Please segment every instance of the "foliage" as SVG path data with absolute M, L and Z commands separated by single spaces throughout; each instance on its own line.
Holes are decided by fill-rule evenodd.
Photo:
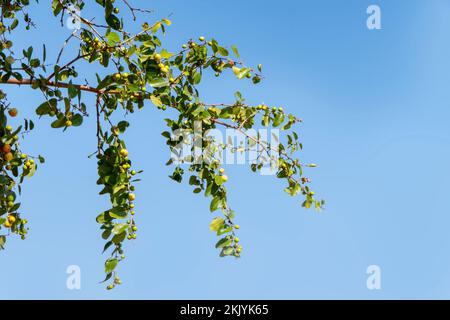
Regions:
M 126 31 L 124 20 L 119 17 L 120 8 L 127 8 L 135 21 L 137 14 L 146 14 L 146 10 L 133 8 L 128 1 L 95 0 L 104 10 L 103 22 L 87 20 L 73 12 L 74 19 L 80 21 L 82 28 L 73 32 L 66 42 L 79 42 L 79 50 L 76 56 L 67 58 L 63 46 L 55 64 L 46 63 L 46 50 L 45 45 L 41 56 L 37 56 L 33 47 L 21 50 L 23 56 L 18 56 L 13 49 L 13 33 L 18 31 L 22 20 L 25 29 L 33 28 L 34 24 L 26 11 L 30 4 L 28 0 L 0 0 L 2 11 L 0 26 L 0 84 L 27 85 L 43 93 L 43 100 L 36 108 L 37 116 L 52 118 L 52 128 L 66 130 L 81 125 L 88 115 L 85 95 L 96 95 L 95 112 L 96 116 L 98 149 L 96 153 L 98 168 L 98 183 L 102 188 L 100 193 L 109 196 L 111 206 L 97 216 L 105 242 L 104 250 L 111 253 L 104 265 L 108 290 L 121 283 L 116 273 L 118 262 L 124 259 L 124 242 L 136 239 L 137 230 L 134 207 L 136 175 L 141 173 L 132 166 L 122 135 L 130 125 L 126 120 L 113 121 L 142 108 L 149 102 L 162 111 L 169 108 L 177 112 L 177 118 L 166 119 L 167 129 L 162 134 L 172 152 L 177 152 L 179 141 L 174 141 L 173 136 L 178 130 L 191 130 L 199 122 L 205 131 L 219 127 L 235 129 L 245 135 L 249 144 L 260 146 L 259 162 L 251 163 L 251 171 L 261 170 L 266 159 L 276 159 L 277 177 L 287 182 L 286 192 L 291 196 L 304 195 L 303 207 L 321 209 L 323 202 L 316 200 L 308 185 L 309 179 L 303 176 L 303 168 L 310 165 L 302 164 L 293 154 L 302 148 L 296 132 L 287 133 L 287 143 L 270 144 L 246 132 L 260 123 L 262 126 L 289 130 L 300 121 L 296 116 L 284 113 L 283 108 L 247 104 L 240 93 L 236 93 L 234 103 L 212 104 L 203 101 L 197 88 L 205 73 L 212 72 L 217 76 L 229 71 L 239 79 L 247 79 L 256 84 L 262 80 L 262 66 L 252 69 L 241 62 L 237 48 L 230 47 L 235 58 L 230 58 L 230 51 L 214 39 L 188 40 L 177 53 L 168 52 L 162 45 L 161 36 L 172 23 L 167 19 L 142 24 L 140 31 L 134 34 Z M 37 162 L 44 162 L 43 157 L 29 157 L 19 149 L 19 138 L 33 129 L 35 123 L 24 119 L 24 125 L 14 129 L 7 124 L 8 117 L 16 117 L 17 109 L 11 108 L 6 96 L 2 91 L 0 110 L 0 135 L 2 150 L 0 180 L 0 232 L 7 232 L 0 236 L 0 248 L 4 248 L 7 236 L 16 233 L 24 239 L 27 231 L 17 200 L 24 177 L 32 177 L 37 167 Z M 210 198 L 210 212 L 220 211 L 222 215 L 213 219 L 209 227 L 220 238 L 216 244 L 221 256 L 240 257 L 242 249 L 236 233 L 239 228 L 234 221 L 234 213 L 227 201 L 226 176 L 220 159 L 213 154 L 206 160 L 176 165 L 171 178 L 180 183 L 187 174 L 194 193 L 203 193 Z M 51 0 L 51 11 L 63 21 L 75 5 L 82 9 L 85 5 L 83 1 L 69 0 Z M 94 85 L 82 84 L 76 66 L 82 63 L 89 63 L 104 71 L 95 74 L 98 82 Z M 232 148 L 210 139 L 202 142 L 202 149 Z M 174 161 L 170 159 L 167 164 L 171 165 Z M 61 63 L 65 58 L 69 62 Z

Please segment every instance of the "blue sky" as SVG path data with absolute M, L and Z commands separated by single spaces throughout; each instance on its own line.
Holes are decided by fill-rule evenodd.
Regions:
M 191 37 L 213 37 L 228 45 L 236 45 L 247 64 L 264 64 L 265 82 L 255 87 L 228 77 L 221 79 L 210 78 L 200 86 L 206 101 L 232 101 L 235 90 L 243 92 L 248 102 L 280 105 L 305 120 L 300 132 L 305 149 L 302 158 L 320 165 L 310 172 L 316 193 L 327 200 L 324 213 L 302 210 L 298 199 L 289 198 L 282 190 L 284 186 L 274 178 L 254 175 L 244 166 L 228 166 L 230 203 L 237 212 L 244 252 L 241 260 L 219 258 L 213 246 L 216 238 L 207 228 L 211 219 L 206 198 L 192 194 L 190 186 L 176 184 L 168 178 L 171 170 L 164 165 L 169 155 L 161 135 L 166 115 L 150 106 L 129 118 L 133 125 L 127 134 L 128 148 L 136 166 L 144 170 L 137 192 L 137 219 L 140 226 L 138 240 L 127 245 L 127 257 L 120 269 L 124 285 L 109 293 L 98 283 L 103 277 L 102 241 L 94 217 L 107 207 L 107 199 L 98 195 L 95 161 L 86 157 L 96 149 L 94 119 L 90 118 L 83 126 L 64 133 L 50 128 L 48 119 L 37 122 L 36 132 L 26 138 L 23 147 L 30 154 L 44 154 L 47 162 L 24 186 L 22 205 L 31 227 L 29 240 L 9 240 L 7 251 L 0 252 L 0 298 L 124 299 L 238 299 L 242 298 L 267 299 L 351 298 L 366 299 L 421 298 L 450 298 L 450 209 L 447 193 L 450 188 L 450 133 L 448 123 L 450 116 L 450 3 L 445 0 L 402 0 L 228 1 L 220 6 L 212 1 L 134 1 L 155 10 L 154 19 L 172 14 L 173 23 L 166 37 L 168 49 L 174 50 Z M 43 1 L 32 14 L 41 31 L 18 34 L 17 45 L 54 46 L 59 49 L 70 30 L 59 27 L 59 20 L 52 18 L 47 4 Z M 43 101 L 39 94 L 30 90 L 2 86 L 22 115 L 36 119 L 34 108 Z M 372 4 L 380 5 L 382 12 L 382 30 L 369 31 L 366 27 L 366 8 Z M 66 267 L 79 264 L 82 278 L 82 290 L 67 290 L 66 285 Z M 380 265 L 382 290 L 367 290 L 365 269 L 370 265 Z M 82 15 L 90 18 L 99 13 L 89 7 Z

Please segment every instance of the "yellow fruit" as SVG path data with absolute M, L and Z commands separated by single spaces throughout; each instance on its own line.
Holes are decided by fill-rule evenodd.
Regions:
M 114 76 L 114 77 L 116 80 L 120 80 L 121 79 L 121 75 L 118 73 L 117 72 Z
M 72 121 L 68 120 L 65 122 L 66 127 L 67 126 L 68 127 L 72 126 Z
M 223 175 L 222 177 L 222 181 L 225 182 L 229 181 L 228 180 L 228 176 L 227 175 Z
M 128 156 L 128 151 L 125 149 L 121 149 L 120 151 L 120 155 L 122 155 L 124 157 Z
M 6 153 L 4 156 L 4 160 L 7 162 L 11 162 L 9 161 L 13 160 L 14 157 L 12 153 L 10 152 Z
M 7 221 L 3 224 L 5 228 L 10 228 L 12 226 L 10 222 L 8 221 Z
M 135 196 L 133 193 L 129 193 L 131 194 L 128 194 L 128 200 L 130 201 L 134 201 L 136 197 Z
M 12 224 L 16 221 L 16 218 L 13 216 L 8 216 L 8 222 Z
M 225 169 L 221 168 L 219 171 L 220 174 L 224 174 L 225 173 Z
M 162 57 L 161 56 L 160 54 L 155 54 L 155 57 L 154 57 L 156 61 L 160 61 Z

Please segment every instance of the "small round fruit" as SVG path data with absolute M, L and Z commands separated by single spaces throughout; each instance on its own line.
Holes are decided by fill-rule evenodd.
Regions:
M 235 237 L 234 240 L 235 243 L 238 243 L 240 239 L 237 237 Z
M 21 158 L 24 159 L 28 158 L 27 157 L 27 155 L 25 154 L 21 154 Z
M 117 73 L 114 75 L 114 77 L 116 80 L 120 80 L 121 78 L 121 74 Z
M 155 54 L 154 58 L 155 58 L 156 61 L 160 61 L 162 57 L 161 56 L 160 54 Z
M 129 193 L 131 194 L 128 194 L 128 200 L 130 201 L 134 201 L 136 197 L 135 196 L 133 193 Z
M 67 120 L 65 123 L 66 126 L 68 127 L 72 126 L 72 121 L 71 120 Z
M 7 221 L 3 224 L 5 228 L 10 228 L 12 226 L 10 222 L 8 221 Z
M 225 169 L 224 168 L 220 168 L 219 171 L 220 174 L 224 174 L 225 173 Z
M 112 290 L 114 287 L 112 284 L 107 286 L 107 290 Z
M 202 36 L 200 36 L 199 39 L 199 41 L 203 41 L 201 42 L 205 41 L 205 38 Z
M 134 233 L 132 236 L 133 239 L 136 239 L 137 237 L 136 233 L 135 235 Z
M 236 224 L 237 225 L 234 225 L 235 230 L 236 229 L 240 229 L 240 226 Z
M 118 152 L 120 152 L 120 156 L 121 155 L 124 157 L 128 156 L 128 151 L 126 149 L 122 149 Z
M 9 217 L 8 215 L 8 222 L 12 224 L 16 221 L 16 218 L 15 217 L 10 215 Z
M 12 153 L 10 152 L 6 153 L 4 156 L 4 160 L 7 162 L 11 162 L 9 161 L 13 160 L 14 157 Z
M 131 173 L 131 175 L 136 175 L 136 171 L 134 170 L 132 170 Z
M 8 125 L 4 128 L 8 131 L 12 131 L 12 127 L 9 125 Z
M 132 230 L 136 232 L 138 228 L 135 226 L 134 227 L 133 225 Z
M 14 206 L 14 202 L 12 201 L 8 201 L 7 203 L 7 207 L 10 208 L 12 208 Z
M 13 195 L 8 195 L 7 197 L 7 201 L 14 201 L 15 199 Z
M 129 206 L 132 210 L 135 206 L 132 202 Z
M 8 111 L 8 112 L 11 117 L 16 117 L 18 113 L 18 110 L 15 108 L 13 108 Z
M 5 153 L 9 153 L 11 151 L 11 147 L 10 144 L 5 144 L 2 148 L 3 152 Z
M 222 177 L 222 181 L 225 182 L 229 181 L 228 180 L 228 176 L 227 175 L 223 175 Z
M 131 211 L 130 213 L 132 216 L 135 215 L 135 211 Z
M 120 12 L 120 9 L 116 7 L 115 9 L 114 7 L 114 13 L 117 14 Z

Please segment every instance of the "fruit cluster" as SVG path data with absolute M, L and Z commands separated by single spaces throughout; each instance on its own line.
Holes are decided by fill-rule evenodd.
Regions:
M 3 227 L 7 231 L 7 235 L 14 233 L 25 239 L 27 232 L 26 224 L 28 220 L 20 218 L 23 214 L 19 213 L 20 204 L 17 200 L 18 193 L 20 193 L 20 186 L 24 177 L 33 175 L 37 167 L 34 159 L 19 150 L 19 135 L 22 130 L 22 125 L 14 130 L 11 125 L 7 125 L 8 115 L 11 117 L 16 117 L 18 113 L 17 108 L 10 108 L 4 105 L 0 105 L 0 182 L 0 231 Z M 5 235 L 0 235 L 0 249 L 3 248 L 6 239 Z M 26 122 L 26 129 L 31 129 L 27 120 Z

